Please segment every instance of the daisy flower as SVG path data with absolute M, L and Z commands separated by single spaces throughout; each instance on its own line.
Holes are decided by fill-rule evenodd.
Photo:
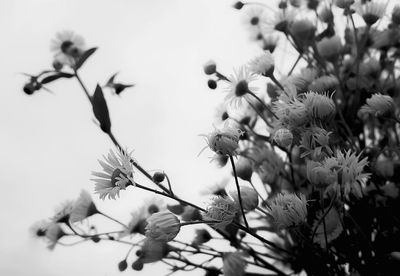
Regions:
M 237 107 L 241 105 L 245 96 L 247 96 L 249 92 L 252 93 L 257 92 L 258 88 L 249 84 L 256 79 L 256 76 L 252 73 L 250 71 L 247 67 L 243 66 L 236 70 L 234 68 L 234 74 L 231 74 L 228 79 L 229 81 L 227 86 L 225 90 L 226 90 L 228 94 L 225 98 L 225 100 L 235 107 Z
M 108 196 L 109 199 L 115 199 L 119 194 L 120 190 L 125 190 L 127 186 L 131 185 L 135 185 L 133 177 L 133 167 L 131 163 L 132 158 L 130 153 L 120 150 L 116 153 L 110 149 L 109 155 L 103 157 L 105 161 L 98 160 L 100 164 L 103 169 L 103 172 L 92 172 L 92 174 L 99 178 L 92 179 L 95 183 L 95 193 L 98 193 L 101 199 L 105 200 L 104 199 Z
M 270 51 L 266 51 L 261 55 L 256 57 L 252 60 L 249 63 L 249 69 L 250 71 L 260 75 L 266 76 L 270 76 L 273 74 L 274 70 L 274 59 Z
M 363 3 L 359 2 L 356 9 L 357 11 L 362 17 L 367 25 L 371 26 L 374 24 L 385 15 L 385 13 L 388 2 L 373 0 L 367 2 L 363 4 Z
M 71 31 L 64 31 L 56 34 L 56 38 L 52 40 L 51 45 L 51 51 L 54 52 L 54 56 L 55 60 L 61 64 L 70 66 L 74 65 L 76 60 L 81 56 L 84 50 L 85 45 L 84 40 L 80 35 L 78 35 Z

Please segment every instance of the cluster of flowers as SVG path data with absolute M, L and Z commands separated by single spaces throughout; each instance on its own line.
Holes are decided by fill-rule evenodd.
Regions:
M 215 129 L 205 136 L 208 148 L 215 153 L 213 160 L 222 168 L 229 163 L 236 188 L 228 193 L 225 181 L 213 188 L 208 205 L 203 208 L 178 197 L 173 191 L 168 176 L 163 172 L 149 173 L 120 146 L 113 134 L 106 102 L 100 85 L 91 96 L 78 76 L 78 70 L 95 49 L 84 50 L 83 40 L 71 33 L 60 35 L 54 45 L 55 57 L 54 68 L 32 77 L 23 90 L 29 95 L 57 78 L 77 78 L 88 97 L 101 130 L 108 135 L 117 148 L 99 161 L 103 171 L 94 173 L 95 191 L 101 199 L 115 199 L 129 186 L 151 192 L 174 201 L 179 204 L 146 203 L 132 214 L 132 219 L 127 225 L 99 211 L 86 191 L 77 200 L 65 204 L 51 220 L 34 225 L 34 234 L 48 239 L 50 249 L 70 237 L 97 242 L 106 239 L 130 244 L 131 248 L 118 266 L 121 271 L 126 270 L 131 249 L 138 247 L 132 269 L 141 270 L 144 264 L 162 261 L 174 272 L 202 269 L 209 275 L 244 275 L 251 270 L 253 275 L 289 275 L 304 272 L 310 275 L 391 275 L 399 267 L 400 231 L 398 214 L 394 211 L 400 207 L 399 193 L 400 139 L 398 59 L 400 55 L 400 5 L 392 8 L 389 15 L 388 2 L 377 0 L 367 1 L 337 0 L 329 4 L 314 0 L 280 0 L 276 8 L 253 2 L 237 2 L 233 7 L 243 13 L 252 38 L 262 49 L 262 53 L 227 77 L 219 71 L 215 62 L 209 61 L 204 67 L 209 89 L 217 89 L 220 82 L 225 87 L 226 97 L 218 111 Z M 93 224 L 86 232 L 75 225 L 95 214 L 100 214 L 122 225 L 123 230 L 99 234 Z M 274 55 L 283 43 L 289 43 L 298 57 L 287 74 L 277 73 Z M 197 228 L 192 243 L 178 240 L 182 226 L 202 224 L 210 228 Z M 131 86 L 113 82 L 115 75 L 105 84 L 117 94 Z M 134 173 L 143 173 L 155 188 L 136 183 Z M 227 241 L 222 250 L 210 245 L 222 238 Z M 136 242 L 130 242 L 131 236 L 142 237 Z M 224 252 L 227 246 L 231 247 L 231 252 Z M 64 66 L 73 71 L 63 71 Z

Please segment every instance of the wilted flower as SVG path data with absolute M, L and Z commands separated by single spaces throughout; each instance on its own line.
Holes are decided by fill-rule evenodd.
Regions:
M 360 3 L 357 10 L 358 12 L 363 18 L 366 24 L 370 26 L 374 24 L 380 19 L 384 16 L 387 4 L 382 1 L 373 0 L 365 3 Z
M 87 191 L 83 190 L 82 190 L 80 195 L 78 199 L 75 202 L 70 216 L 70 220 L 72 223 L 76 222 L 81 221 L 86 218 L 95 214 L 99 212 L 98 211 L 90 195 Z
M 313 228 L 317 228 L 315 233 L 314 240 L 316 242 L 323 248 L 326 248 L 325 232 L 326 234 L 328 243 L 334 240 L 342 233 L 343 229 L 342 225 L 340 221 L 340 215 L 338 211 L 333 206 L 329 211 L 324 217 L 325 223 L 325 229 L 323 222 L 319 222 L 323 214 L 321 212 L 316 219 Z M 325 209 L 324 212 L 328 212 L 328 209 Z
M 211 133 L 207 135 L 202 135 L 206 137 L 208 146 L 213 151 L 221 155 L 227 155 L 231 156 L 236 155 L 239 145 L 239 139 L 243 132 L 240 129 L 233 125 L 232 121 L 227 120 L 224 125 L 222 129 L 216 129 Z
M 339 36 L 334 36 L 332 37 L 323 39 L 319 42 L 317 44 L 318 53 L 324 58 L 331 62 L 336 62 L 341 53 L 343 46 L 341 40 Z
M 256 57 L 252 60 L 249 63 L 249 70 L 252 72 L 265 76 L 270 76 L 273 74 L 274 70 L 274 59 L 270 51 L 266 51 L 261 55 Z
M 56 34 L 56 38 L 52 40 L 51 49 L 54 53 L 54 57 L 56 61 L 64 65 L 72 66 L 75 65 L 76 60 L 81 56 L 84 50 L 84 41 L 82 37 L 78 35 L 71 31 L 64 31 Z
M 363 114 L 369 114 L 375 116 L 386 116 L 394 113 L 395 108 L 395 104 L 393 98 L 387 95 L 383 95 L 379 93 L 375 94 L 373 94 L 372 97 L 366 100 L 366 104 L 361 107 L 360 109 L 360 113 Z
M 232 200 L 228 197 L 217 196 L 212 199 L 209 205 L 206 209 L 206 211 L 203 215 L 203 219 L 206 221 L 213 221 L 209 224 L 217 229 L 222 229 L 232 222 L 235 217 L 238 210 L 238 205 Z
M 169 250 L 168 244 L 165 241 L 157 240 L 146 238 L 142 246 L 140 251 L 136 254 L 140 256 L 139 257 L 138 261 L 142 263 L 152 263 L 158 261 L 162 259 L 168 254 Z
M 273 138 L 279 146 L 283 147 L 287 147 L 291 145 L 293 141 L 293 136 L 292 132 L 288 129 L 284 128 L 280 128 L 274 133 L 274 137 Z
M 334 102 L 331 97 L 328 97 L 327 94 L 320 94 L 310 91 L 312 92 L 305 93 L 304 96 L 303 102 L 305 106 L 309 113 L 310 117 L 324 121 L 333 119 L 335 115 L 336 111 L 336 107 Z
M 133 167 L 131 163 L 132 158 L 131 158 L 130 154 L 125 151 L 118 151 L 116 155 L 111 149 L 108 156 L 103 156 L 106 162 L 98 160 L 103 169 L 104 172 L 92 172 L 92 174 L 98 178 L 91 180 L 95 181 L 95 192 L 100 194 L 100 198 L 104 200 L 108 196 L 109 199 L 114 199 L 119 195 L 119 191 L 125 189 L 129 185 L 135 185 L 133 177 Z
M 180 222 L 178 218 L 174 214 L 169 211 L 162 211 L 153 214 L 147 219 L 146 234 L 147 237 L 153 239 L 167 242 L 172 240 L 176 237 L 180 230 Z
M 69 223 L 70 216 L 73 210 L 74 204 L 74 202 L 70 200 L 68 201 L 66 201 L 59 205 L 56 209 L 55 214 L 51 219 L 54 223 Z
M 284 193 L 280 193 L 274 198 L 269 202 L 269 207 L 271 216 L 273 217 L 273 221 L 277 229 L 283 229 L 289 227 L 296 226 L 306 221 L 307 213 L 307 204 L 305 196 L 301 194 L 299 196 L 295 194 Z
M 224 253 L 223 256 L 223 272 L 225 276 L 241 276 L 245 274 L 245 270 L 247 265 L 247 263 L 244 259 L 244 254 L 239 251 L 235 251 L 237 252 L 232 252 Z
M 257 192 L 251 187 L 244 186 L 240 186 L 240 190 L 242 202 L 243 209 L 246 211 L 251 211 L 258 207 L 259 201 Z M 236 203 L 239 204 L 239 199 L 237 190 L 234 190 L 229 193 Z
M 236 107 L 242 104 L 243 98 L 249 94 L 249 93 L 253 93 L 257 91 L 257 87 L 249 84 L 256 79 L 254 74 L 250 72 L 248 68 L 243 66 L 238 69 L 239 70 L 234 70 L 234 74 L 230 75 L 228 78 L 228 85 L 226 89 L 228 93 L 225 99 L 230 104 Z

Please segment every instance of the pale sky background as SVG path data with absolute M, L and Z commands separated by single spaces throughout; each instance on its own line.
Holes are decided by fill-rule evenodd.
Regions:
M 99 244 L 89 243 L 72 247 L 58 247 L 53 251 L 47 250 L 44 242 L 33 239 L 28 230 L 35 221 L 52 216 L 55 206 L 67 199 L 75 199 L 83 188 L 93 193 L 94 184 L 91 180 L 91 171 L 100 169 L 97 160 L 112 147 L 112 143 L 92 121 L 93 115 L 87 99 L 74 80 L 60 80 L 48 86 L 55 94 L 42 91 L 30 97 L 21 92 L 26 78 L 19 73 L 23 72 L 35 74 L 51 65 L 50 41 L 58 31 L 72 30 L 84 37 L 88 48 L 96 45 L 100 48 L 81 70 L 81 75 L 92 92 L 97 82 L 104 83 L 114 72 L 120 72 L 117 80 L 127 83 L 133 82 L 137 86 L 116 97 L 105 91 L 115 135 L 123 145 L 134 151 L 134 157 L 148 170 L 162 169 L 167 172 L 178 194 L 200 204 L 204 203 L 197 193 L 205 187 L 219 181 L 225 173 L 209 163 L 210 152 L 197 156 L 206 143 L 198 135 L 212 130 L 215 106 L 225 97 L 221 90 L 210 91 L 206 86 L 207 78 L 202 71 L 202 65 L 210 59 L 216 60 L 222 72 L 231 73 L 233 68 L 241 65 L 261 52 L 251 41 L 242 21 L 243 14 L 232 8 L 233 0 L 89 0 L 0 0 L 0 30 L 3 38 L 0 47 L 0 69 L 1 83 L 0 116 L 1 136 L 0 181 L 3 193 L 0 203 L 0 275 L 60 276 L 79 275 L 119 275 L 136 273 L 136 275 L 163 275 L 168 273 L 163 265 L 146 266 L 140 274 L 129 269 L 123 273 L 118 272 L 117 264 L 126 254 L 127 247 L 104 242 Z M 145 195 L 133 188 L 121 193 L 121 199 L 101 201 L 94 195 L 98 208 L 124 221 L 129 219 L 130 213 Z M 137 179 L 146 184 L 150 184 L 137 174 Z

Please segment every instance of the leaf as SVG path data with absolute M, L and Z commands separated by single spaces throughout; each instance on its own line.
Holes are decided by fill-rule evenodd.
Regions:
M 102 88 L 97 84 L 92 100 L 93 107 L 93 111 L 96 118 L 99 121 L 101 129 L 106 133 L 110 133 L 111 127 L 111 123 L 109 115 L 108 107 L 103 94 Z
M 118 73 L 118 72 L 114 74 L 113 74 L 107 82 L 106 86 L 107 85 L 109 85 L 112 84 L 110 85 L 114 84 L 114 80 Z
M 44 84 L 46 84 L 56 80 L 60 78 L 70 78 L 74 76 L 75 75 L 68 73 L 60 72 L 53 75 L 48 76 L 42 79 L 41 83 Z
M 78 70 L 85 62 L 97 49 L 97 47 L 96 47 L 89 49 L 84 52 L 77 61 L 74 67 L 75 70 Z

